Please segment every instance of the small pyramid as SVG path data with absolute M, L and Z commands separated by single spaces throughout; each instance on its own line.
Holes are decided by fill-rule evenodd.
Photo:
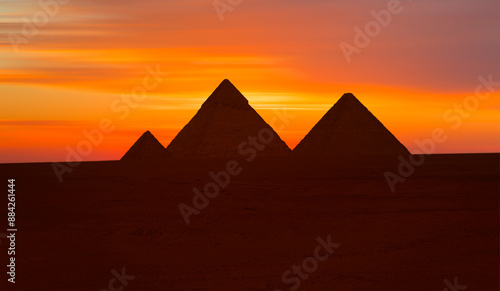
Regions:
M 350 155 L 378 155 L 409 154 L 409 152 L 385 126 L 351 93 L 346 93 L 340 99 L 322 118 L 296 147 L 293 151 L 294 155 L 301 156 L 327 156 Z
M 244 142 L 248 142 L 249 136 L 257 136 L 262 129 L 269 129 L 273 135 L 272 141 L 268 143 L 262 151 L 258 151 L 258 155 L 269 156 L 277 156 L 288 155 L 291 151 L 276 133 L 249 104 L 247 100 L 229 80 L 225 79 L 209 97 L 203 104 L 196 114 L 174 139 L 166 149 L 172 157 L 181 158 L 203 158 L 236 157 L 243 156 L 238 151 L 239 145 Z
M 138 160 L 146 161 L 163 160 L 167 158 L 168 154 L 166 150 L 163 146 L 153 135 L 150 131 L 146 131 L 134 144 L 121 159 L 123 161 L 140 161 Z

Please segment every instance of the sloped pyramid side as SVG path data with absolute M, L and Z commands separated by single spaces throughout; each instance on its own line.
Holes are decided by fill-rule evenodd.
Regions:
M 327 156 L 350 155 L 368 155 L 379 154 L 383 155 L 404 154 L 409 154 L 408 150 L 397 139 L 355 96 L 349 93 L 343 95 L 339 101 L 331 108 L 296 147 L 293 151 L 293 154 L 299 156 Z
M 168 154 L 166 150 L 163 146 L 153 135 L 149 130 L 140 137 L 121 159 L 123 161 L 138 161 L 142 160 L 147 161 L 163 160 L 167 158 Z
M 203 104 L 196 114 L 174 139 L 166 149 L 172 157 L 179 158 L 203 158 L 226 157 L 238 157 L 242 155 L 238 151 L 238 146 L 243 142 L 248 142 L 249 136 L 258 136 L 259 131 L 264 128 L 269 129 L 273 133 L 273 138 L 258 155 L 269 156 L 277 156 L 288 155 L 291 151 L 278 135 L 261 117 L 249 104 L 247 100 L 230 81 L 226 79 L 216 89 Z

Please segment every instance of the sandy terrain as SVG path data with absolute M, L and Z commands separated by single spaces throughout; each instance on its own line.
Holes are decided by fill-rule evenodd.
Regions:
M 328 238 L 341 245 L 304 280 L 300 280 L 299 290 L 442 290 L 447 287 L 443 281 L 458 278 L 458 284 L 468 286 L 467 290 L 499 290 L 499 154 L 485 155 L 437 155 L 432 157 L 391 194 L 383 175 L 386 170 L 395 170 L 398 162 L 393 158 L 336 161 L 258 158 L 251 164 L 241 160 L 242 173 L 232 177 L 229 185 L 186 225 L 178 207 L 181 202 L 192 206 L 193 187 L 201 188 L 211 180 L 209 172 L 223 170 L 229 159 L 197 161 L 172 161 L 168 164 L 145 165 L 114 162 L 83 163 L 60 184 L 49 164 L 22 164 L 0 165 L 1 179 L 15 178 L 17 199 L 17 274 L 15 290 L 107 290 L 114 269 L 136 277 L 122 290 L 291 290 L 295 283 L 283 284 L 282 274 L 314 253 L 319 238 Z M 2 237 L 2 262 L 6 262 L 6 242 Z M 116 280 L 116 291 L 122 285 Z

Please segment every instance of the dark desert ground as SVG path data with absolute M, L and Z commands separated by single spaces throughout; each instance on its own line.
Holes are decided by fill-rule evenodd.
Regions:
M 50 163 L 28 164 L 0 164 L 0 175 L 4 180 L 16 179 L 16 219 L 18 230 L 16 237 L 16 284 L 12 290 L 135 290 L 450 290 L 446 282 L 458 282 L 459 290 L 499 290 L 499 189 L 500 154 L 438 154 L 413 157 L 426 160 L 392 192 L 384 175 L 387 171 L 398 173 L 398 154 L 408 159 L 410 154 L 354 96 L 345 94 L 299 145 L 300 153 L 295 154 L 278 137 L 249 163 L 246 156 L 234 155 L 234 142 L 267 125 L 249 105 L 247 100 L 228 81 L 224 81 L 167 149 L 160 145 L 151 133 L 146 132 L 121 161 L 83 162 L 59 182 Z M 210 174 L 225 170 L 229 161 L 236 161 L 241 173 L 233 175 L 216 197 L 210 199 L 198 215 L 191 215 L 187 225 L 179 209 L 181 202 L 193 207 L 193 188 L 201 189 L 213 180 Z M 325 240 L 340 244 L 324 261 L 304 267 L 303 262 L 314 255 L 319 238 Z M 111 270 L 121 270 L 132 278 L 123 284 L 115 280 Z M 295 265 L 315 270 L 292 274 L 281 276 Z M 7 261 L 6 252 L 2 251 L 3 262 Z M 8 244 L 2 237 L 2 250 Z M 196 136 L 203 142 L 192 142 Z M 324 139 L 328 134 L 336 139 Z
M 172 161 L 168 164 L 125 164 L 121 162 L 84 162 L 60 184 L 55 177 L 50 164 L 13 164 L 0 166 L 2 176 L 16 178 L 18 230 L 17 237 L 18 261 L 16 290 L 104 290 L 113 276 L 109 270 L 126 267 L 126 273 L 135 276 L 125 290 L 288 290 L 291 285 L 282 284 L 282 273 L 313 254 L 317 238 L 329 236 L 341 246 L 306 279 L 301 282 L 300 290 L 444 290 L 443 280 L 457 277 L 460 284 L 468 286 L 468 290 L 498 290 L 499 259 L 499 154 L 477 154 L 473 155 L 434 155 L 392 194 L 382 174 L 396 162 L 387 158 L 338 162 L 281 158 L 258 158 L 250 164 L 241 163 L 243 170 L 198 216 L 191 216 L 191 222 L 187 227 L 178 209 L 178 203 L 192 201 L 192 185 L 201 186 L 209 180 L 208 172 L 224 168 L 226 160 L 190 161 Z

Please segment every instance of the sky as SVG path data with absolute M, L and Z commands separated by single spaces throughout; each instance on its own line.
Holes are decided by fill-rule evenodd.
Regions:
M 269 122 L 280 110 L 296 116 L 277 133 L 293 149 L 297 144 L 345 92 L 352 92 L 411 152 L 418 152 L 420 142 L 432 138 L 434 129 L 441 128 L 446 134 L 446 141 L 437 144 L 435 153 L 500 152 L 500 2 L 496 0 L 388 0 L 267 0 L 145 0 L 139 1 L 119 0 L 0 0 L 0 163 L 64 161 L 71 150 L 79 150 L 83 160 L 118 160 L 144 131 L 150 130 L 165 147 L 194 115 L 204 101 L 223 79 L 229 79 L 245 96 L 260 115 Z M 86 132 L 95 134 L 91 150 L 82 148 L 85 140 L 92 140 Z M 125 103 L 133 93 L 141 92 L 140 101 Z M 102 121 L 109 122 L 107 133 L 100 130 Z

